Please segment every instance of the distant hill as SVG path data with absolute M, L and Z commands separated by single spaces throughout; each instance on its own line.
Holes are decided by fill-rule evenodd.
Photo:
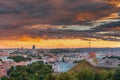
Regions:
M 85 60 L 80 62 L 76 65 L 76 66 L 69 70 L 68 72 L 78 72 L 83 69 L 89 69 L 93 71 L 94 72 L 99 72 L 103 70 L 114 70 L 112 69 L 105 68 L 95 67 L 93 66 L 86 61 Z

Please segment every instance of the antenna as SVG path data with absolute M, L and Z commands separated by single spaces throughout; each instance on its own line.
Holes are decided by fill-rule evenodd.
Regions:
M 91 48 L 91 40 L 89 40 L 89 48 Z

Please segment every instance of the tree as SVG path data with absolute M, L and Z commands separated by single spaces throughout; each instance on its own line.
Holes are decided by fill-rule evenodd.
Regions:
M 114 77 L 113 77 L 115 73 L 115 70 L 110 70 L 107 76 L 107 79 L 110 80 L 114 80 Z
M 108 74 L 109 72 L 105 70 L 101 70 L 99 74 L 100 74 L 101 80 L 107 80 L 108 76 Z
M 22 56 L 15 56 L 11 57 L 8 57 L 8 59 L 12 59 L 16 62 L 26 61 L 31 60 L 31 58 L 27 58 Z
M 120 68 L 116 70 L 114 76 L 114 80 L 120 80 Z
M 7 80 L 7 78 L 8 77 L 5 76 L 1 77 L 1 80 Z
M 1 63 L 2 61 L 2 59 L 0 59 Z
M 16 78 L 12 77 L 11 77 L 6 80 L 18 80 Z
M 52 67 L 50 65 L 44 64 L 42 63 L 44 62 L 35 62 L 35 63 L 25 66 L 17 66 L 14 68 L 15 67 L 11 67 L 8 71 L 9 78 L 5 79 L 8 80 L 45 80 L 48 74 L 49 75 L 51 72 L 52 74 Z
M 14 67 L 13 66 L 7 71 L 7 75 L 10 75 L 11 72 L 14 71 Z
M 57 80 L 73 80 L 71 75 L 67 73 L 61 73 L 58 78 Z
M 101 78 L 99 74 L 97 73 L 93 76 L 95 77 L 94 80 L 101 80 Z
M 56 80 L 56 77 L 54 75 L 50 74 L 48 76 L 47 74 L 46 80 Z
M 76 76 L 78 80 L 94 80 L 94 73 L 89 69 L 83 69 L 76 75 L 78 76 Z

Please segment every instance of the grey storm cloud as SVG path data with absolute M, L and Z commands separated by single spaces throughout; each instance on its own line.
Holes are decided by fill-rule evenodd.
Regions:
M 100 0 L 90 0 L 92 1 L 86 0 L 25 0 L 6 0 L 4 1 L 0 1 L 0 15 L 14 15 L 14 17 L 22 17 L 22 18 L 27 20 L 28 19 L 37 19 L 33 21 L 35 22 L 38 21 L 38 23 L 49 24 L 80 24 L 80 23 L 89 21 L 91 20 L 100 18 L 105 16 L 111 13 L 115 10 L 115 11 L 117 10 L 115 6 L 113 5 L 108 4 L 103 2 L 100 2 Z M 84 21 L 83 21 L 80 19 L 76 20 L 77 16 L 83 15 L 84 13 L 87 14 L 85 13 L 89 14 L 83 17 L 85 17 Z M 92 15 L 93 15 L 93 17 L 89 17 Z
M 116 21 L 118 22 L 113 22 L 101 25 L 91 29 L 90 31 L 94 32 L 94 36 L 97 38 L 105 40 L 118 41 L 120 41 L 120 21 Z
M 96 33 L 97 31 L 99 32 L 102 28 L 101 26 L 91 31 L 92 30 L 84 31 L 68 30 L 64 30 L 54 29 L 50 26 L 51 28 L 44 30 L 42 28 L 38 29 L 39 28 L 30 29 L 33 25 L 40 24 L 60 25 L 82 24 L 89 24 L 87 23 L 95 20 L 99 20 L 100 18 L 108 16 L 110 14 L 119 10 L 119 8 L 114 5 L 106 3 L 100 0 L 3 0 L 1 1 L 0 2 L 0 33 L 1 31 L 0 38 L 3 39 L 15 39 L 22 36 L 23 35 L 28 35 L 34 38 L 34 37 L 51 38 L 76 38 L 80 37 L 87 38 L 99 38 L 103 39 L 103 37 L 102 35 L 100 36 L 96 34 Z M 103 28 L 107 28 L 105 26 L 109 27 L 107 26 L 109 25 L 103 25 Z M 117 26 L 117 24 L 113 24 L 113 25 Z M 93 34 L 95 34 L 97 35 L 95 37 Z
M 116 21 L 118 22 L 113 22 L 106 24 L 101 25 L 97 27 L 93 28 L 93 30 L 102 31 L 106 31 L 113 30 L 117 31 L 118 30 L 119 32 L 119 29 L 114 29 L 116 28 L 120 28 L 120 21 Z

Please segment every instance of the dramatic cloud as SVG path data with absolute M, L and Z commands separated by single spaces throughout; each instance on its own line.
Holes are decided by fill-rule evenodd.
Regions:
M 120 17 L 119 11 L 120 9 L 119 5 L 119 1 L 107 0 L 108 1 L 104 0 L 3 0 L 1 1 L 0 2 L 0 30 L 1 34 L 0 35 L 0 39 L 13 39 L 17 40 L 25 36 L 30 36 L 31 38 L 35 38 L 37 37 L 47 39 L 54 39 L 73 38 L 82 38 L 80 39 L 94 38 L 106 40 L 112 40 L 116 41 L 120 40 L 119 37 L 120 35 L 119 33 L 120 29 L 120 22 L 112 23 L 108 21 L 108 24 L 99 22 L 100 21 L 114 19 L 119 19 Z M 70 27 L 72 26 L 70 25 L 76 25 L 74 26 Z M 105 34 L 100 34 L 103 32 Z M 114 37 L 118 37 L 118 38 L 112 38 Z M 107 32 L 110 31 L 109 33 Z
M 94 32 L 94 36 L 101 39 L 115 41 L 120 41 L 120 21 L 116 21 L 118 22 L 113 22 L 102 25 L 96 27 L 91 30 Z
M 53 0 L 25 0 L 27 1 L 23 0 L 6 0 L 4 1 L 0 1 L 0 15 L 7 19 L 9 19 L 8 15 L 14 17 L 14 18 L 10 20 L 14 20 L 13 21 L 17 19 L 18 23 L 32 23 L 49 24 L 79 24 L 84 22 L 88 22 L 89 21 L 98 19 L 102 17 L 104 17 L 113 12 L 118 10 L 119 9 L 115 6 L 111 4 L 103 2 L 99 0 L 90 0 L 92 1 L 86 0 Z

